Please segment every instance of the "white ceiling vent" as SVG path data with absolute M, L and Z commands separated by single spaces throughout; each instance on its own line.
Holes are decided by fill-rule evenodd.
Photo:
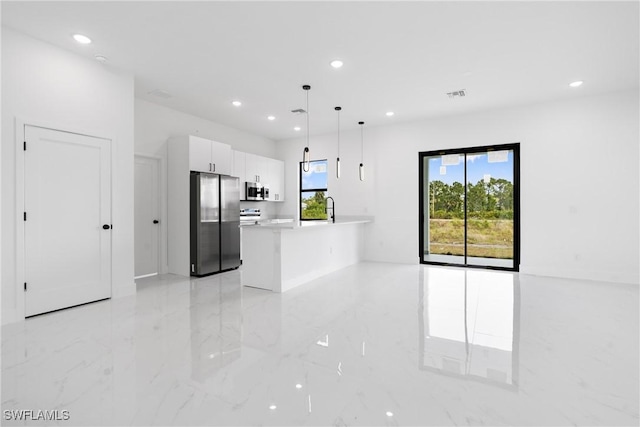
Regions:
M 450 98 L 465 97 L 466 95 L 466 89 L 462 89 L 460 90 L 447 93 L 448 97 Z
M 171 98 L 171 96 L 168 92 L 158 89 L 156 89 L 148 93 L 151 95 L 157 96 L 157 97 L 165 99 Z

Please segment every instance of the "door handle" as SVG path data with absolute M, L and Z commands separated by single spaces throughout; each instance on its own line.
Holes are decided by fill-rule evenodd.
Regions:
M 159 220 L 153 220 L 153 224 L 158 224 L 159 222 Z
M 212 163 L 209 163 L 209 171 L 212 171 Z
M 108 230 L 112 227 L 108 224 L 105 224 L 101 227 L 105 230 Z

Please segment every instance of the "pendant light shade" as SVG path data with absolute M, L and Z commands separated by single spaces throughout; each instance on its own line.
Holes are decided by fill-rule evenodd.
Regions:
M 309 138 L 309 90 L 311 89 L 310 85 L 303 85 L 302 87 L 306 92 L 306 121 L 307 127 L 306 125 L 307 132 L 306 141 L 306 145 L 303 152 L 303 172 L 309 172 L 310 168 L 310 161 Z
M 306 172 L 308 172 L 310 167 L 310 152 L 308 147 L 305 147 L 303 153 L 303 170 Z
M 341 174 L 340 159 L 340 115 L 341 107 L 336 105 L 335 110 L 337 111 L 338 115 L 338 152 L 336 160 L 336 178 L 339 179 Z
M 361 162 L 359 165 L 359 177 L 360 181 L 364 181 L 365 177 L 364 164 L 364 144 L 363 133 L 364 123 L 365 122 L 361 121 L 357 123 L 361 126 Z

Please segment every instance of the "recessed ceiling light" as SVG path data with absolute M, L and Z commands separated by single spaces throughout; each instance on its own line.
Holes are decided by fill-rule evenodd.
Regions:
M 80 34 L 76 34 L 72 36 L 77 42 L 83 44 L 87 44 L 91 43 L 91 39 L 88 37 L 84 35 Z
M 334 60 L 330 63 L 333 68 L 339 68 L 343 66 L 343 62 L 340 60 Z
M 388 417 L 392 417 L 393 415 L 394 414 L 390 411 L 387 411 L 386 414 Z
M 575 81 L 571 83 L 570 82 L 569 86 L 574 88 L 577 87 L 581 86 L 583 83 L 583 81 Z
M 274 410 L 278 408 L 277 407 L 276 405 L 270 405 L 269 408 L 270 410 Z
M 295 385 L 296 389 L 301 389 L 302 387 L 302 385 L 301 384 L 297 384 Z
M 232 101 L 232 105 L 233 105 L 237 107 L 241 106 L 243 104 L 239 101 L 235 100 L 236 101 Z
M 294 131 L 299 131 L 302 129 L 298 126 L 296 126 L 295 128 L 294 126 Z
M 390 111 L 388 111 L 387 113 L 386 111 L 386 116 L 389 116 L 390 117 L 394 115 L 394 112 Z
M 98 54 L 97 53 L 94 57 L 96 60 L 102 63 L 106 62 L 109 59 L 106 56 Z
M 275 120 L 275 116 L 270 115 L 270 116 L 267 117 L 267 119 L 271 121 Z

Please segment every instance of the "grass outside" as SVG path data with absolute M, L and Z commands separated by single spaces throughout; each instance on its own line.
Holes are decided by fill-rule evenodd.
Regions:
M 468 256 L 490 258 L 513 259 L 513 220 L 468 219 L 468 239 L 467 246 Z M 434 254 L 457 255 L 464 255 L 464 221 L 459 219 L 430 219 L 430 253 Z

